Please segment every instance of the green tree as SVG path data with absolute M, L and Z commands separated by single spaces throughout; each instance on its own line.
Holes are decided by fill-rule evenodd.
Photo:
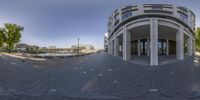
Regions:
M 4 35 L 3 30 L 4 29 L 0 28 L 0 49 L 3 45 L 5 40 L 5 33 Z
M 4 26 L 4 28 L 1 28 L 1 34 L 2 32 L 5 36 L 5 40 L 4 41 L 9 51 L 9 54 L 12 48 L 13 50 L 14 45 L 20 41 L 21 36 L 21 32 L 22 32 L 24 28 L 15 24 L 7 23 L 5 23 Z
M 2 33 L 0 33 L 0 49 L 3 45 L 4 41 L 3 40 Z
M 200 49 L 200 27 L 198 28 L 197 28 L 195 33 L 196 37 L 195 41 L 195 45 L 198 50 Z

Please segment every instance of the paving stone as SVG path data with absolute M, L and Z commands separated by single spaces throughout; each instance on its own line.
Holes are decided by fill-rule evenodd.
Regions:
M 122 60 L 115 57 L 111 56 L 106 53 L 99 53 L 95 54 L 78 57 L 62 59 L 51 59 L 42 62 L 29 60 L 23 61 L 5 56 L 0 56 L 0 100 L 7 100 L 11 99 L 22 100 L 89 100 L 147 100 L 200 100 L 200 63 L 196 63 L 199 57 L 189 57 L 183 61 L 172 64 L 162 65 L 155 67 L 140 65 L 122 61 Z

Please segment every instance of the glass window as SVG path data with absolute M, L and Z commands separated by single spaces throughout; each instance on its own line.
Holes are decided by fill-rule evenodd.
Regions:
M 122 15 L 122 20 L 124 20 L 132 16 L 132 12 L 128 12 Z
M 122 12 L 125 12 L 132 9 L 132 6 L 127 6 L 127 7 L 122 9 Z
M 115 20 L 114 26 L 118 25 L 119 22 L 119 18 L 116 22 Z
M 122 52 L 122 45 L 119 45 L 119 52 Z
M 152 10 L 162 10 L 162 7 L 152 7 Z
M 188 9 L 184 7 L 181 6 L 177 8 L 181 9 L 180 10 L 187 13 L 188 11 Z
M 152 5 L 152 10 L 162 10 L 162 5 Z
M 187 22 L 188 18 L 186 15 L 180 14 L 180 19 L 185 22 Z

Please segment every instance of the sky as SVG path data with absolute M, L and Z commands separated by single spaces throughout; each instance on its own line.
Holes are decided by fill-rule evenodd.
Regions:
M 22 36 L 21 43 L 26 43 L 32 45 L 37 45 L 42 47 L 47 46 L 45 47 L 51 46 L 55 46 L 59 48 L 67 48 L 74 44 L 77 44 L 77 38 L 80 38 L 80 44 L 91 44 L 98 48 L 103 48 L 104 33 L 106 33 L 108 29 L 107 24 L 108 18 L 115 9 L 124 6 L 134 4 L 145 4 L 154 3 L 158 4 L 163 3 L 180 5 L 188 8 L 192 10 L 196 15 L 196 26 L 200 26 L 200 10 L 199 3 L 200 5 L 200 0 L 0 0 L 0 27 L 3 27 L 3 23 L 12 23 L 17 24 L 24 27 L 24 31 L 22 32 Z

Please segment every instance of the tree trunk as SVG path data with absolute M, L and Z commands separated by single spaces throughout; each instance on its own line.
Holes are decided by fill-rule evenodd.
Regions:
M 9 55 L 11 51 L 9 48 Z

